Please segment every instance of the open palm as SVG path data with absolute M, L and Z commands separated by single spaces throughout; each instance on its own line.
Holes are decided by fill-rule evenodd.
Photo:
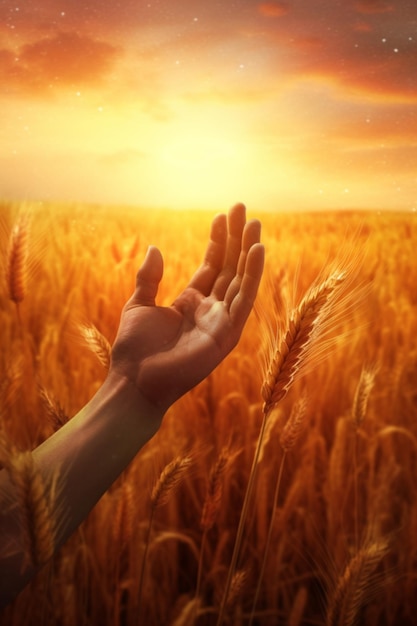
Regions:
M 264 253 L 263 247 L 260 243 L 260 224 L 256 219 L 246 223 L 245 207 L 240 204 L 232 208 L 228 215 L 219 215 L 213 221 L 208 245 L 203 262 L 187 286 L 170 307 L 160 307 L 155 304 L 158 287 L 163 275 L 163 260 L 158 248 L 150 247 L 143 263 L 137 274 L 135 291 L 124 307 L 118 334 L 112 351 L 112 370 L 128 378 L 155 407 L 164 410 L 178 398 L 198 383 L 212 371 L 237 343 L 247 318 L 252 308 L 262 274 Z

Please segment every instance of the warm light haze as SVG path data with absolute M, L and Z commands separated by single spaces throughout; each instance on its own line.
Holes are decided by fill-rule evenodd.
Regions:
M 360 0 L 342 3 L 325 0 L 207 2 L 203 0 L 126 0 L 118 3 L 110 0 L 37 0 L 30 2 L 3 0 L 0 6 L 0 112 L 0 198 L 135 204 L 143 207 L 223 209 L 238 200 L 257 210 L 298 210 L 347 208 L 415 210 L 417 206 L 417 4 L 408 0 Z

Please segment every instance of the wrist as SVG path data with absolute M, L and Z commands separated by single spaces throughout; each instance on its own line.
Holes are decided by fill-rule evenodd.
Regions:
M 106 378 L 96 395 L 99 402 L 103 402 L 108 406 L 110 414 L 114 415 L 120 425 L 120 421 L 126 420 L 134 429 L 135 423 L 143 428 L 144 433 L 148 433 L 150 437 L 157 432 L 162 421 L 165 411 L 150 401 L 146 396 L 130 378 L 125 375 L 118 372 L 111 367 Z

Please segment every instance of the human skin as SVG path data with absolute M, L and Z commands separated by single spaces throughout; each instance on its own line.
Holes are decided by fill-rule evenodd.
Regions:
M 158 307 L 155 302 L 163 271 L 163 259 L 159 250 L 151 245 L 137 274 L 135 290 L 123 309 L 107 378 L 94 396 L 80 412 L 32 452 L 35 465 L 48 486 L 54 481 L 57 495 L 52 513 L 60 522 L 54 541 L 54 551 L 58 550 L 84 519 L 92 508 L 144 445 L 157 431 L 167 410 L 176 400 L 206 377 L 237 344 L 254 302 L 263 270 L 264 249 L 260 241 L 260 223 L 256 220 L 246 221 L 245 205 L 237 204 L 225 215 L 217 215 L 212 223 L 210 238 L 202 264 L 170 307 Z M 15 490 L 7 470 L 2 469 L 0 476 L 0 607 L 10 602 L 38 570 L 25 556 Z

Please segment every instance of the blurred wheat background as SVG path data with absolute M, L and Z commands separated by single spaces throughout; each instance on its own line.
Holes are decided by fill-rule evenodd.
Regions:
M 242 625 L 413 625 L 417 592 L 417 263 L 417 225 L 414 213 L 280 213 L 261 216 L 267 263 L 257 303 L 238 346 L 214 373 L 169 409 L 160 430 L 100 501 L 71 539 L 0 617 L 4 626 L 39 625 L 79 626 Z M 34 448 L 72 417 L 91 397 L 103 381 L 123 305 L 133 290 L 135 273 L 150 243 L 159 246 L 163 254 L 166 268 L 157 303 L 169 306 L 203 258 L 212 214 L 202 212 L 144 211 L 75 205 L 27 204 L 1 204 L 2 281 L 0 295 L 0 378 L 1 462 L 7 469 L 9 457 Z M 302 347 L 289 371 L 282 367 L 283 341 L 292 355 L 294 329 L 315 297 L 314 322 L 323 296 L 330 319 L 311 351 Z M 335 258 L 348 265 L 349 275 L 337 300 L 327 299 L 333 286 L 320 289 Z M 284 391 L 272 399 L 280 367 Z M 44 529 L 37 550 L 49 550 Z M 313 322 L 307 341 L 318 331 Z

